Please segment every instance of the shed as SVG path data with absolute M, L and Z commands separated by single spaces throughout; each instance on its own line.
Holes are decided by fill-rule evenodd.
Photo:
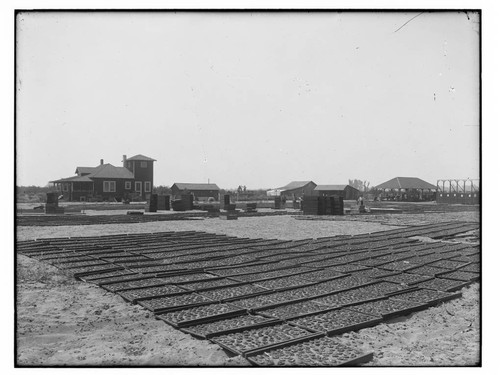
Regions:
M 338 196 L 343 197 L 344 200 L 357 200 L 360 195 L 360 191 L 352 186 L 345 184 L 337 184 L 333 185 L 317 185 L 315 189 L 314 188 L 314 193 L 320 196 Z
M 396 177 L 374 187 L 378 192 L 379 198 L 383 200 L 392 200 L 415 201 L 428 201 L 435 200 L 437 187 L 419 178 L 413 177 Z
M 284 186 L 276 189 L 280 191 L 280 196 L 284 196 L 288 199 L 295 197 L 309 196 L 312 195 L 314 190 L 317 185 L 312 181 L 293 181 L 288 184 Z
M 208 198 L 212 198 L 219 201 L 219 193 L 220 189 L 216 184 L 206 183 L 174 183 L 171 188 L 172 194 L 178 196 L 185 194 L 189 194 L 193 195 L 196 200 L 208 200 Z

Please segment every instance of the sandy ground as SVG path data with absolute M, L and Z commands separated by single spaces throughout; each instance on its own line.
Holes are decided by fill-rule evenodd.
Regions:
M 67 365 L 73 366 L 90 365 L 113 365 L 140 366 L 147 365 L 180 366 L 249 366 L 247 361 L 239 357 L 230 358 L 220 347 L 205 340 L 197 340 L 155 319 L 151 313 L 139 306 L 128 304 L 118 296 L 94 285 L 76 281 L 54 267 L 23 256 L 17 256 L 17 364 L 30 366 Z M 373 327 L 342 335 L 338 339 L 356 343 L 362 351 L 374 351 L 374 359 L 368 366 L 475 366 L 479 360 L 479 284 L 462 289 L 463 298 Z M 85 236 L 105 234 L 178 230 L 199 230 L 236 236 L 290 239 L 314 238 L 336 234 L 357 234 L 393 228 L 379 223 L 365 222 L 296 220 L 286 216 L 258 218 L 241 218 L 235 221 L 212 219 L 193 221 L 71 227 L 18 227 L 18 240 L 46 237 Z M 472 213 L 469 221 L 476 221 Z

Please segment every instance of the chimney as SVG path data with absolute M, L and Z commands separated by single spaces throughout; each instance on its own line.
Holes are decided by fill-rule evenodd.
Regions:
M 104 164 L 104 160 L 102 159 L 100 159 L 100 165 L 103 165 Z
M 123 167 L 126 167 L 126 163 L 127 157 L 126 155 L 123 155 L 123 161 L 122 159 L 123 165 Z

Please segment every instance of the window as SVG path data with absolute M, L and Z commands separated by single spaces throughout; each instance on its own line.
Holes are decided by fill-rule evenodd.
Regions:
M 142 191 L 142 185 L 140 181 L 136 181 L 135 184 L 135 192 L 141 193 Z
M 131 188 L 131 181 L 125 181 L 125 189 L 130 190 Z
M 116 192 L 116 182 L 114 181 L 104 181 L 103 184 L 103 191 L 106 192 Z
M 147 181 L 145 182 L 144 183 L 144 191 L 147 192 L 151 192 L 151 182 Z
M 140 166 L 142 168 L 147 168 L 147 162 L 145 161 L 141 161 Z
M 68 190 L 69 184 L 62 184 L 62 188 L 63 192 L 68 192 L 69 188 Z

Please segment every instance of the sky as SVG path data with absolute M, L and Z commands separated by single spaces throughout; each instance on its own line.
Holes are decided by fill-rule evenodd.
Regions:
M 367 180 L 374 186 L 397 176 L 421 178 L 431 183 L 448 178 L 479 178 L 480 132 L 480 42 L 478 13 L 456 12 L 214 12 L 21 12 L 16 19 L 16 184 L 45 186 L 50 180 L 73 176 L 77 166 L 98 166 L 100 159 L 119 167 L 123 156 L 142 154 L 156 159 L 154 185 L 171 185 L 176 182 L 212 182 L 223 188 L 276 188 L 295 180 L 311 180 L 318 184 L 347 184 L 349 179 Z

